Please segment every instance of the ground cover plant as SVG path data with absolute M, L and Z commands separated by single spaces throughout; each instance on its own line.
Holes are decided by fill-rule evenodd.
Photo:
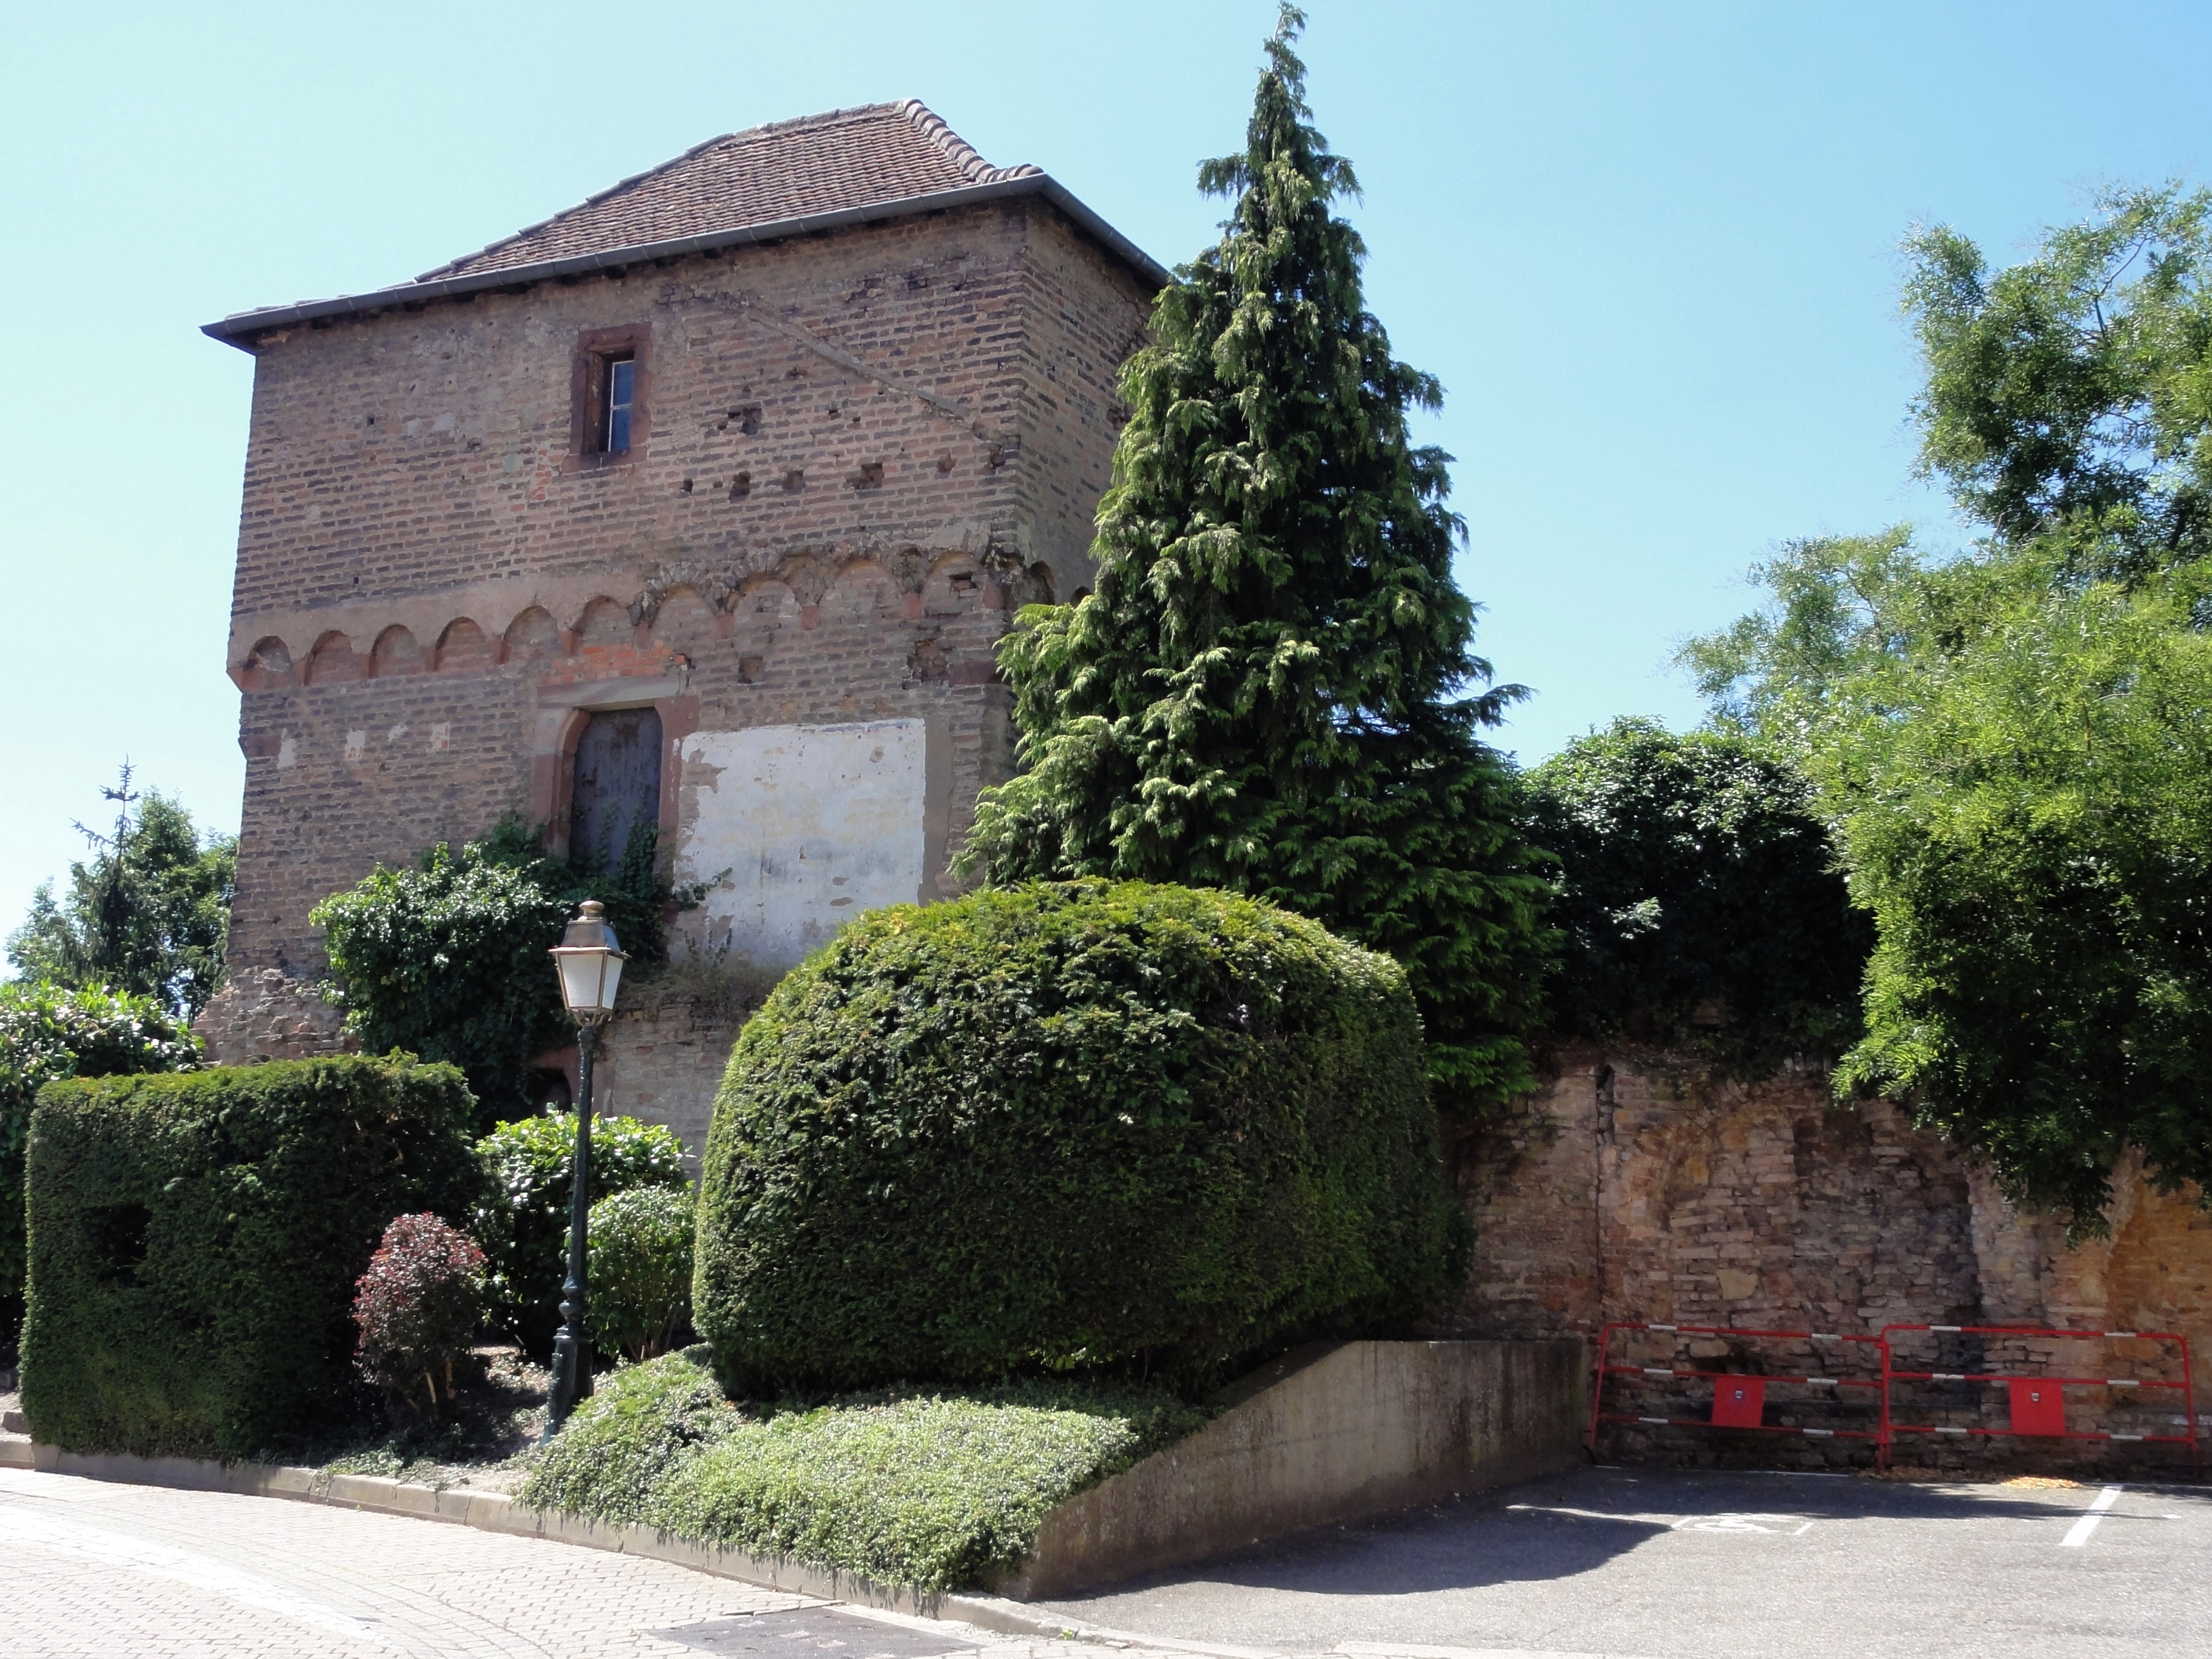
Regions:
M 483 1182 L 467 1229 L 487 1254 L 489 1317 L 541 1362 L 550 1354 L 558 1324 L 573 1180 L 576 1119 L 573 1113 L 538 1115 L 501 1123 L 475 1148 Z M 648 1187 L 679 1192 L 689 1188 L 681 1142 L 671 1129 L 627 1117 L 594 1117 L 590 1200 L 596 1205 L 613 1194 Z
M 521 1485 L 542 1442 L 550 1374 L 510 1345 L 491 1345 L 472 1350 L 466 1369 L 456 1368 L 454 1389 L 441 1401 L 438 1416 L 410 1415 L 396 1422 L 365 1384 L 349 1407 L 317 1421 L 301 1432 L 276 1437 L 256 1456 L 270 1462 L 313 1468 L 324 1474 L 375 1474 L 442 1489 L 458 1485 L 508 1492 Z
M 1412 441 L 1411 422 L 1443 399 L 1436 380 L 1398 361 L 1362 294 L 1363 242 L 1333 207 L 1358 191 L 1351 167 L 1313 128 L 1294 44 L 1304 17 L 1285 5 L 1260 79 L 1243 149 L 1200 167 L 1200 188 L 1232 201 L 1221 240 L 1177 272 L 1157 300 L 1147 340 L 1123 368 L 1119 394 L 1129 410 L 1097 519 L 1095 591 L 1074 605 L 1025 608 L 998 653 L 1014 698 L 1022 773 L 979 799 L 968 859 L 990 881 L 1092 876 L 1218 886 L 1267 898 L 1401 962 L 1420 1011 L 1440 1103 L 1474 1110 L 1534 1085 L 1522 1033 L 1533 1021 L 1548 949 L 1541 866 L 1513 819 L 1510 768 L 1482 737 L 1517 696 L 1471 648 L 1475 608 L 1451 574 L 1465 527 L 1448 506 L 1449 456 Z
M 520 1495 L 526 1504 L 663 1528 L 688 1538 L 852 1571 L 878 1582 L 939 1590 L 978 1583 L 1020 1561 L 1052 1507 L 1204 1425 L 1205 1413 L 1158 1390 L 1044 1378 L 977 1389 L 894 1389 L 801 1403 L 732 1405 L 722 1394 L 704 1348 L 679 1352 L 608 1376 L 533 1468 Z
M 1449 1284 L 1462 1214 L 1444 1186 L 1416 1010 L 1400 966 L 1273 905 L 1218 891 L 1093 881 L 1026 886 L 867 914 L 786 979 L 739 1036 L 715 1109 L 704 1162 L 693 1316 L 732 1385 L 859 1387 L 913 1377 L 984 1380 L 1027 1370 L 1111 1367 L 1195 1387 L 1266 1348 L 1308 1336 L 1401 1331 Z
M 242 1458 L 343 1407 L 354 1358 L 353 1293 L 389 1220 L 398 1213 L 465 1214 L 477 1177 L 465 1131 L 473 1104 L 456 1069 L 406 1060 L 336 1057 L 161 1076 L 120 1076 L 49 1084 L 35 1109 L 29 1164 L 30 1286 L 21 1362 L 23 1407 L 38 1438 L 74 1450 Z
M 27 1263 L 24 1178 L 33 1108 L 39 1091 L 48 1083 L 64 1079 L 192 1069 L 199 1064 L 199 1048 L 191 1035 L 150 998 L 117 994 L 103 988 L 76 989 L 45 982 L 0 984 L 0 1352 L 12 1352 L 21 1325 Z

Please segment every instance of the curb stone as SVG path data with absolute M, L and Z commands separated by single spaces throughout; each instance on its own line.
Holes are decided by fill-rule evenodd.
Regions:
M 617 1525 L 566 1512 L 536 1510 L 504 1494 L 428 1486 L 371 1475 L 326 1474 L 308 1468 L 114 1454 L 76 1454 L 15 1434 L 0 1433 L 0 1465 L 120 1483 L 287 1499 L 437 1521 L 653 1559 L 765 1588 L 928 1620 L 952 1620 L 1000 1633 L 1054 1638 L 1078 1627 L 1064 1618 L 1042 1613 L 996 1596 L 926 1592 L 875 1583 L 840 1571 L 703 1544 L 641 1525 Z

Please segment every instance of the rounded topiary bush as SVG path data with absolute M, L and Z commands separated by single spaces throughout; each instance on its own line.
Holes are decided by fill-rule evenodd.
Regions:
M 1293 1336 L 1387 1328 L 1419 1315 L 1446 1286 L 1464 1224 L 1443 1183 L 1416 1010 L 1399 967 L 1279 908 L 1221 892 L 1091 881 L 1033 885 L 866 915 L 783 981 L 739 1036 L 715 1107 L 702 1188 L 694 1316 L 728 1382 L 863 1386 L 897 1378 L 980 1379 L 1027 1367 L 1119 1366 L 1189 1385 Z

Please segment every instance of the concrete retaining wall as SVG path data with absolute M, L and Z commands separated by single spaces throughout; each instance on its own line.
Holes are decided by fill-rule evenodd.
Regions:
M 1018 1600 L 1053 1596 L 1208 1557 L 1309 1525 L 1350 1521 L 1534 1476 L 1579 1461 L 1589 1358 L 1579 1338 L 1542 1341 L 1356 1342 L 1304 1348 L 1243 1381 L 1209 1427 L 1061 1505 L 1047 1516 L 1024 1568 L 994 1588 Z

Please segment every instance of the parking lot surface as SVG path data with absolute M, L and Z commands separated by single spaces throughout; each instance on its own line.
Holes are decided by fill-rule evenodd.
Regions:
M 1853 1477 L 1589 1468 L 1376 1523 L 1304 1534 L 1195 1569 L 1052 1605 L 1070 1618 L 1152 1637 L 1297 1655 L 1333 1653 L 1364 1659 L 1451 1659 L 1604 1655 L 1608 1659 L 2139 1659 L 2147 1656 L 2212 1654 L 2212 1492 L 2178 1487 L 2035 1487 L 1890 1482 Z

